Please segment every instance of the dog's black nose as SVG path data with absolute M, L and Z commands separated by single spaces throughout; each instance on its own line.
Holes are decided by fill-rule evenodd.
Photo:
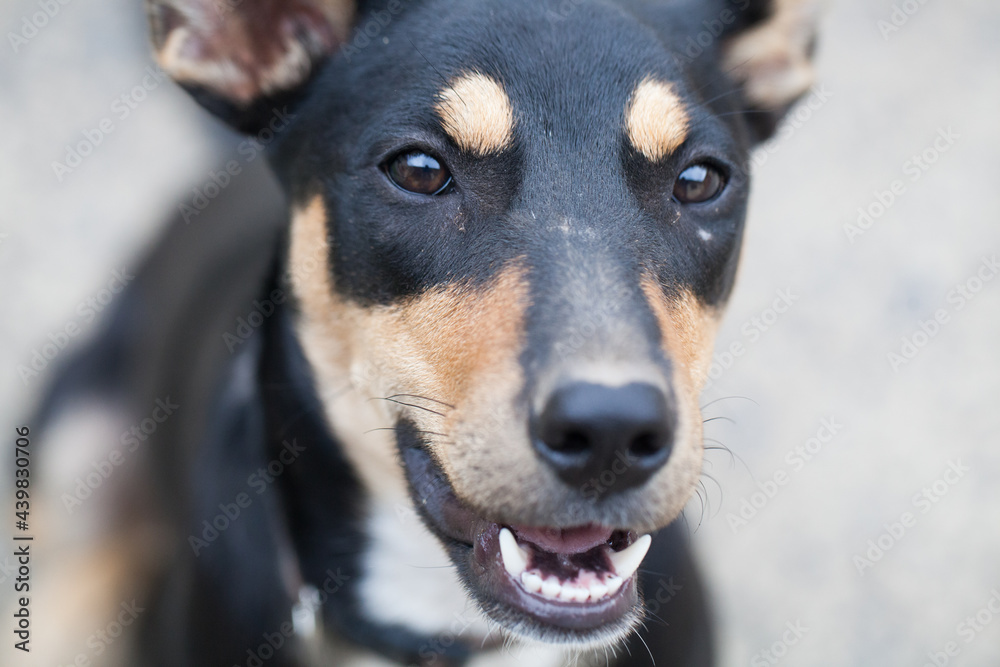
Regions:
M 599 497 L 633 488 L 645 482 L 668 460 L 672 448 L 675 414 L 662 390 L 650 384 L 636 383 L 615 387 L 580 382 L 566 385 L 554 392 L 534 424 L 533 442 L 539 454 L 567 484 L 578 488 L 587 497 Z

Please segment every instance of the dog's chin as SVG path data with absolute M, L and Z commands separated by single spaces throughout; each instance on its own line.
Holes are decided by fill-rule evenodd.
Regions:
M 445 545 L 466 586 L 485 614 L 507 631 L 525 639 L 583 649 L 615 644 L 629 635 L 642 617 L 635 573 L 651 542 L 649 535 L 640 536 L 626 528 L 587 525 L 570 528 L 549 528 L 498 523 L 469 509 L 456 496 L 442 470 L 419 441 L 400 447 L 407 476 L 423 520 Z

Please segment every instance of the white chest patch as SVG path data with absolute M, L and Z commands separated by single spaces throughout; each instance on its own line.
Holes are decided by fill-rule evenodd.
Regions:
M 360 586 L 359 596 L 366 615 L 372 620 L 387 624 L 398 624 L 422 634 L 460 637 L 467 642 L 480 641 L 487 636 L 489 629 L 487 621 L 462 586 L 455 568 L 441 544 L 424 526 L 408 497 L 398 497 L 394 503 L 384 496 L 379 498 L 367 524 L 369 544 L 365 559 L 366 575 Z
M 450 644 L 457 639 L 473 646 L 497 641 L 500 637 L 498 628 L 484 616 L 462 586 L 455 568 L 441 544 L 424 526 L 408 497 L 401 497 L 392 504 L 383 496 L 367 522 L 369 545 L 366 557 L 366 576 L 360 585 L 359 595 L 364 613 L 375 622 L 401 625 L 419 633 L 431 636 L 427 649 L 433 653 L 436 642 Z M 561 667 L 568 662 L 566 653 L 557 647 L 514 640 L 504 642 L 503 648 L 488 649 L 468 662 L 468 667 Z M 387 664 L 370 655 L 356 656 L 358 667 Z

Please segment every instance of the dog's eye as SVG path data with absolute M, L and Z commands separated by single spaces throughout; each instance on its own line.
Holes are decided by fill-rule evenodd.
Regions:
M 386 173 L 392 182 L 402 189 L 414 193 L 428 195 L 435 195 L 443 192 L 451 183 L 451 174 L 442 164 L 439 160 L 425 153 L 416 151 L 399 154 L 387 162 L 385 166 Z
M 683 204 L 699 203 L 708 201 L 719 195 L 725 186 L 725 179 L 721 171 L 708 163 L 699 163 L 688 167 L 681 173 L 674 185 L 673 194 L 676 200 Z

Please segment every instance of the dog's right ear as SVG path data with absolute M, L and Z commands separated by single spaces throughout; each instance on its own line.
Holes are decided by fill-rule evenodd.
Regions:
M 230 125 L 243 132 L 252 133 L 264 127 L 278 109 L 297 101 L 309 81 L 327 57 L 338 50 L 348 37 L 356 9 L 353 0 L 147 0 L 147 9 L 156 59 L 161 68 L 190 93 L 201 104 Z
M 741 86 L 748 107 L 746 119 L 756 141 L 763 141 L 772 135 L 784 114 L 813 84 L 815 74 L 812 61 L 818 23 L 825 0 L 726 0 L 731 16 L 739 17 L 732 29 L 723 36 L 722 65 L 727 74 Z

